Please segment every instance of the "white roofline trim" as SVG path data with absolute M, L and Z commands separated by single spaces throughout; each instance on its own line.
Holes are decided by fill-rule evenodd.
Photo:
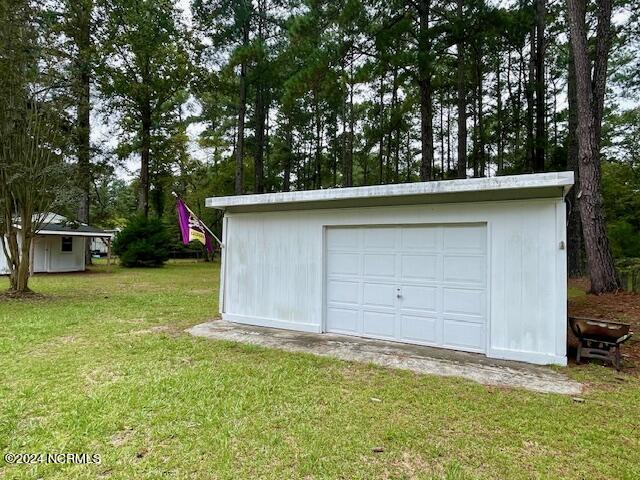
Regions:
M 61 231 L 41 230 L 37 230 L 34 235 L 43 235 L 66 236 L 94 237 L 105 238 L 114 236 L 108 233 L 94 232 L 77 232 Z
M 574 183 L 574 175 L 572 171 L 504 176 L 438 181 L 354 187 L 261 194 L 255 194 L 234 196 L 212 197 L 206 199 L 206 206 L 210 208 L 224 209 L 230 207 L 251 206 L 300 203 L 372 198 L 395 197 L 422 195 L 436 195 L 457 193 L 486 192 L 504 190 L 516 190 L 557 187 L 562 189 L 564 196 Z

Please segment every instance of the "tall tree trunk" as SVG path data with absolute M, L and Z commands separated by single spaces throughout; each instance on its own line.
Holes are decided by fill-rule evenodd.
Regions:
M 91 28 L 92 0 L 86 0 L 82 2 L 72 3 L 75 11 L 71 12 L 75 20 L 74 38 L 77 50 L 75 61 L 75 81 L 77 93 L 76 116 L 76 142 L 78 169 L 78 181 L 80 193 L 80 198 L 77 215 L 77 220 L 88 224 L 90 219 L 90 193 L 92 180 L 91 176 L 90 127 L 90 114 L 91 110 L 90 97 L 91 67 Z M 91 264 L 90 242 L 85 242 L 85 260 L 86 264 Z
M 332 186 L 337 188 L 338 184 L 338 149 L 337 130 L 338 120 L 336 115 L 333 125 L 335 125 L 335 128 L 332 127 L 330 140 L 331 144 L 332 168 Z
M 465 57 L 464 53 L 466 46 L 461 32 L 456 46 L 457 50 L 457 123 L 458 128 L 457 157 L 457 168 L 458 178 L 467 178 L 467 129 L 466 92 Z M 464 15 L 464 0 L 457 0 L 457 17 L 456 21 L 463 25 L 465 20 Z
M 8 226 L 4 235 L 0 235 L 0 254 L 4 255 L 7 261 L 9 269 L 9 291 L 14 294 L 20 294 L 29 292 L 28 284 L 30 275 L 30 261 L 31 246 L 33 239 L 33 210 L 27 203 L 19 209 L 18 216 L 20 220 L 20 228 L 14 226 L 15 219 L 13 208 L 4 208 L 2 221 Z M 3 200 L 10 205 L 12 197 L 6 191 Z
M 315 132 L 315 141 L 314 166 L 315 164 L 314 173 L 314 184 L 316 189 L 320 189 L 322 186 L 322 123 L 317 91 L 315 89 L 313 95 L 314 100 Z
M 440 157 L 440 166 L 441 164 L 440 178 L 443 179 L 445 170 L 445 144 L 444 111 L 444 94 L 442 93 L 440 94 L 439 117 L 439 123 Z
M 264 193 L 264 167 L 265 145 L 265 124 L 267 116 L 267 102 L 265 96 L 264 75 L 259 75 L 256 83 L 255 116 L 255 137 L 256 149 L 254 161 L 254 189 L 255 193 Z M 258 9 L 258 29 L 257 38 L 260 43 L 264 38 L 266 7 L 264 0 L 257 1 Z M 259 61 L 260 68 L 266 60 L 262 57 Z
M 395 183 L 400 183 L 400 156 L 401 140 L 400 135 L 401 137 L 401 131 L 399 127 L 395 132 L 394 155 L 394 179 Z
M 235 195 L 241 195 L 244 193 L 244 163 L 245 131 L 246 98 L 247 96 L 247 66 L 245 60 L 240 64 L 239 87 L 239 92 L 237 120 L 237 143 L 235 153 Z M 247 18 L 243 26 L 243 45 L 247 47 L 249 40 L 249 21 Z
M 255 193 L 264 193 L 264 162 L 265 140 L 265 132 L 266 108 L 263 89 L 263 85 L 258 85 L 256 89 L 255 120 L 255 139 L 256 147 L 254 169 L 254 187 Z
M 431 79 L 430 77 L 420 81 L 420 103 L 421 125 L 421 142 L 422 156 L 420 172 L 420 177 L 421 181 L 427 181 L 432 180 L 433 176 L 432 170 L 434 149 L 433 144 L 433 117 L 432 90 Z
M 535 170 L 534 159 L 535 142 L 534 135 L 534 102 L 535 80 L 535 52 L 536 48 L 535 31 L 535 26 L 531 28 L 530 37 L 530 50 L 528 64 L 528 78 L 526 86 L 526 102 L 527 106 L 526 115 L 526 168 L 531 171 Z
M 411 131 L 407 129 L 406 144 L 406 182 L 411 182 L 411 172 L 412 164 L 411 137 Z
M 287 148 L 285 154 L 284 160 L 283 175 L 283 191 L 286 192 L 290 191 L 291 179 L 292 164 L 293 148 L 293 134 L 290 119 L 287 119 L 286 130 L 286 144 Z
M 353 53 L 351 53 L 350 62 L 349 85 L 349 91 L 348 120 L 349 130 L 346 134 L 346 138 L 345 167 L 345 171 L 344 186 L 348 187 L 353 186 L 353 164 L 354 142 L 354 130 L 355 126 L 354 105 L 354 85 L 353 62 Z
M 497 176 L 502 174 L 504 159 L 504 143 L 503 128 L 502 95 L 501 70 L 500 57 L 498 57 L 496 67 L 496 99 L 497 103 L 496 108 L 497 150 Z
M 558 104 L 557 100 L 558 94 L 558 90 L 556 82 L 554 80 L 553 85 L 553 112 L 552 116 L 553 120 L 553 140 L 554 150 L 557 149 L 558 143 L 558 112 L 557 108 Z
M 379 145 L 378 159 L 379 165 L 379 184 L 384 184 L 384 140 L 385 122 L 384 99 L 384 93 L 385 95 L 384 86 L 384 74 L 381 74 L 380 79 L 379 102 L 379 106 L 378 110 L 379 116 L 379 137 L 378 141 Z
M 447 140 L 447 177 L 448 179 L 451 171 L 451 105 L 450 101 L 449 92 L 447 92 Z
M 483 78 L 484 74 L 482 68 L 483 57 L 482 52 L 478 52 L 476 65 L 477 73 L 477 101 L 478 141 L 477 158 L 479 173 L 480 177 L 484 177 L 486 173 L 486 142 L 484 120 L 483 111 L 484 107 L 483 100 Z
M 514 101 L 514 127 L 515 131 L 513 148 L 514 156 L 520 159 L 522 130 L 521 126 L 522 108 L 522 89 L 524 73 L 524 64 L 525 62 L 522 47 L 519 51 L 518 74 L 518 80 L 515 100 Z M 524 167 L 525 169 L 527 167 L 525 162 Z
M 569 45 L 568 82 L 568 145 L 567 168 L 574 172 L 575 184 L 566 197 L 568 223 L 567 230 L 567 251 L 568 273 L 571 278 L 582 277 L 585 273 L 585 265 L 582 226 L 580 215 L 579 198 L 577 194 L 580 190 L 580 180 L 578 159 L 577 132 L 577 104 L 575 70 L 571 45 Z
M 433 139 L 433 106 L 432 69 L 430 56 L 431 54 L 431 43 L 429 39 L 429 34 L 430 0 L 420 0 L 418 4 L 419 22 L 419 36 L 418 43 L 419 47 L 418 84 L 420 96 L 421 140 L 421 150 L 422 156 L 420 172 L 420 177 L 421 181 L 430 181 L 433 177 L 432 169 L 433 163 L 434 148 Z
M 475 79 L 475 84 L 472 93 L 471 106 L 472 104 L 472 169 L 474 177 L 478 177 L 479 152 L 478 127 L 478 110 L 477 87 L 477 79 Z
M 244 193 L 244 168 L 243 164 L 244 156 L 244 146 L 245 142 L 244 137 L 246 102 L 246 65 L 243 61 L 242 65 L 241 63 L 240 78 L 238 112 L 237 139 L 235 163 L 235 194 L 240 195 Z
M 141 161 L 140 178 L 139 193 L 138 210 L 140 214 L 147 218 L 149 214 L 150 171 L 151 128 L 151 107 L 150 100 L 146 98 L 141 107 L 141 124 L 142 128 L 141 135 Z
M 397 102 L 398 86 L 397 75 L 398 71 L 397 67 L 394 67 L 392 75 L 392 90 L 391 107 L 390 120 L 387 137 L 386 154 L 387 173 L 388 177 L 386 177 L 395 183 L 398 183 L 399 155 L 398 144 L 399 140 L 398 136 L 399 128 L 396 109 L 397 109 Z M 392 179 L 391 171 L 392 159 L 391 161 L 392 149 L 394 154 L 393 169 L 394 174 Z
M 577 135 L 579 169 L 580 175 L 580 210 L 591 284 L 591 292 L 597 294 L 615 291 L 621 287 L 615 268 L 607 236 L 601 192 L 600 151 L 600 136 L 607 71 L 608 54 L 610 45 L 610 29 L 612 0 L 602 0 L 598 1 L 596 44 L 593 73 L 592 79 L 587 40 L 587 30 L 585 18 L 586 10 L 585 0 L 567 0 L 571 44 L 573 49 L 578 117 Z
M 264 186 L 265 178 L 269 178 L 270 152 L 271 154 L 271 139 L 270 137 L 271 133 L 270 116 L 271 98 L 270 94 L 267 94 L 266 97 L 264 109 L 265 122 L 264 135 L 264 148 L 263 173 L 262 180 Z M 267 185 L 263 190 L 269 188 Z
M 90 160 L 90 110 L 91 52 L 91 38 L 90 34 L 91 20 L 91 7 L 87 8 L 86 2 L 78 2 L 73 16 L 76 23 L 75 40 L 77 51 L 75 62 L 76 109 L 76 143 L 78 167 L 78 178 L 81 194 L 81 198 L 78 207 L 78 220 L 85 223 L 89 223 L 89 205 L 91 181 Z
M 512 70 L 512 52 L 510 47 L 507 52 L 506 80 L 505 80 L 507 95 L 505 117 L 510 116 L 512 118 L 505 118 L 501 122 L 503 126 L 503 155 L 507 149 L 507 145 L 509 142 L 510 133 L 514 133 L 513 130 L 515 130 L 513 123 L 511 129 L 507 128 L 506 133 L 504 127 L 504 121 L 513 122 L 513 118 L 515 113 L 514 96 L 511 78 Z M 515 157 L 515 145 L 512 146 L 512 156 Z M 507 123 L 508 126 L 511 123 Z M 503 168 L 504 166 L 504 160 L 503 163 Z
M 33 239 L 33 226 L 32 219 L 35 212 L 26 204 L 21 210 L 21 228 L 18 234 L 22 240 L 19 244 L 19 257 L 20 259 L 18 267 L 15 273 L 15 281 L 11 283 L 11 288 L 14 292 L 21 293 L 25 293 L 29 291 L 28 283 L 31 271 L 31 246 Z
M 545 168 L 546 126 L 545 124 L 546 108 L 546 103 L 545 98 L 546 94 L 544 54 L 545 52 L 545 21 L 546 9 L 545 0 L 536 0 L 536 38 L 535 62 L 536 82 L 535 86 L 536 94 L 536 119 L 534 172 L 543 172 Z

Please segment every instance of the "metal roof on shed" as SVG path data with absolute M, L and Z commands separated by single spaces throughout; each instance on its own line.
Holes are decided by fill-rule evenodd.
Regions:
M 563 197 L 574 183 L 574 173 L 569 171 L 492 177 L 382 185 L 271 193 L 206 198 L 206 206 L 219 209 L 228 209 L 235 212 L 262 211 L 370 206 L 489 201 Z
M 45 214 L 38 220 L 41 222 L 36 234 L 41 235 L 80 236 L 89 237 L 108 237 L 111 235 L 104 230 L 82 223 L 72 221 L 61 215 L 50 212 Z

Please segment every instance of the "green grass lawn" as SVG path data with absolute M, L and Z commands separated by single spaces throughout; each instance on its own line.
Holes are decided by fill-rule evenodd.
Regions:
M 469 381 L 416 374 L 366 365 L 194 338 L 182 332 L 185 328 L 215 317 L 217 311 L 218 265 L 182 262 L 154 270 L 130 270 L 100 266 L 85 274 L 36 276 L 31 286 L 45 297 L 28 301 L 0 300 L 0 451 L 4 452 L 84 452 L 101 454 L 100 465 L 8 465 L 0 459 L 0 478 L 111 478 L 115 479 L 286 478 L 640 478 L 640 380 L 596 365 L 569 369 L 572 376 L 591 383 L 582 404 L 564 396 L 482 386 Z M 0 289 L 9 283 L 0 277 Z

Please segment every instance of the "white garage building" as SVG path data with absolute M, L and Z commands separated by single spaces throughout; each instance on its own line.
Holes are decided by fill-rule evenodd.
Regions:
M 566 364 L 566 308 L 567 300 L 565 195 L 573 184 L 573 172 L 560 172 L 501 177 L 209 198 L 206 206 L 224 210 L 220 308 L 224 320 L 248 324 L 313 332 L 330 332 L 482 353 L 488 356 L 544 364 Z

